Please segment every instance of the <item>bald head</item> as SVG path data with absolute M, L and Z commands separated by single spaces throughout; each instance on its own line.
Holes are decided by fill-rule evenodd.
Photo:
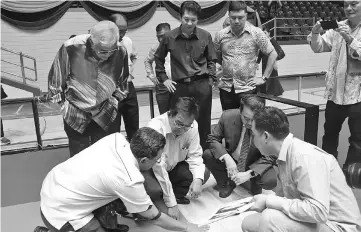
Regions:
M 90 30 L 90 36 L 93 43 L 98 46 L 98 45 L 104 48 L 107 48 L 114 47 L 117 43 L 119 39 L 119 32 L 117 27 L 113 22 L 109 21 L 100 21 L 100 22 L 93 26 Z

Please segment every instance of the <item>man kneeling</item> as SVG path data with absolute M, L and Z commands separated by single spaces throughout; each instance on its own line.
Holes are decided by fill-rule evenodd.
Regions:
M 267 107 L 255 115 L 252 124 L 255 145 L 265 157 L 272 155 L 277 157 L 278 171 L 277 188 L 276 195 L 265 195 L 261 194 L 254 197 L 255 205 L 250 209 L 260 212 L 244 218 L 242 225 L 243 231 L 251 232 L 255 231 L 281 231 L 296 232 L 300 231 L 329 232 L 333 231 L 340 232 L 361 232 L 361 217 L 358 205 L 352 191 L 346 182 L 345 177 L 336 159 L 319 148 L 313 145 L 293 137 L 289 130 L 289 123 L 285 114 L 279 109 L 272 107 Z
M 203 158 L 205 163 L 212 173 L 216 180 L 219 188 L 219 197 L 224 198 L 229 197 L 236 186 L 244 183 L 244 187 L 248 188 L 252 194 L 257 194 L 261 192 L 262 188 L 271 190 L 275 187 L 277 183 L 275 171 L 272 166 L 276 157 L 263 157 L 253 143 L 253 137 L 251 133 L 251 123 L 254 113 L 259 110 L 263 109 L 264 104 L 258 96 L 249 94 L 242 97 L 240 109 L 233 109 L 224 111 L 217 125 L 212 129 L 212 133 L 208 136 L 209 150 L 204 151 Z M 222 145 L 223 138 L 225 141 L 225 146 Z
M 177 231 L 199 231 L 198 227 L 190 224 L 185 225 L 159 212 L 147 194 L 143 185 L 144 179 L 139 170 L 147 170 L 160 160 L 166 141 L 164 136 L 150 128 L 144 127 L 137 131 L 129 144 L 123 135 L 116 133 L 105 137 L 73 157 L 53 168 L 46 177 L 43 183 L 41 191 L 41 215 L 44 222 L 51 232 L 60 231 L 102 232 L 106 231 L 94 215 L 93 211 L 117 199 L 121 200 L 129 213 L 138 213 L 142 219 L 147 219 L 152 223 L 168 230 Z

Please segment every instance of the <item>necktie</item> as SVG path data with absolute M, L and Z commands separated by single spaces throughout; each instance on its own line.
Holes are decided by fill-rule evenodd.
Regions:
M 250 144 L 250 136 L 249 129 L 246 129 L 243 140 L 241 148 L 240 155 L 238 160 L 237 167 L 238 171 L 243 172 L 245 171 L 246 167 L 246 161 L 248 156 Z

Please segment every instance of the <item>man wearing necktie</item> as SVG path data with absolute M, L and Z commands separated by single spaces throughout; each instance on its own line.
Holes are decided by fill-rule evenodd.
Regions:
M 272 189 L 276 186 L 277 182 L 275 170 L 273 169 L 274 161 L 271 157 L 266 157 L 262 156 L 258 149 L 254 146 L 252 133 L 250 128 L 254 113 L 264 108 L 264 104 L 261 98 L 254 95 L 249 94 L 242 97 L 240 109 L 233 109 L 224 111 L 217 125 L 212 129 L 212 133 L 208 137 L 209 149 L 204 151 L 203 159 L 206 166 L 211 171 L 217 182 L 217 186 L 219 189 L 219 195 L 222 199 L 228 197 L 236 186 L 243 184 L 252 194 L 256 194 L 260 193 L 262 189 Z M 223 138 L 225 143 L 222 143 Z

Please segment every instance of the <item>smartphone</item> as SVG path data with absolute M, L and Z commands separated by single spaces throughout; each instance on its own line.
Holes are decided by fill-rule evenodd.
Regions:
M 334 29 L 338 28 L 338 25 L 336 20 L 324 20 L 326 21 L 322 21 L 320 22 L 323 29 L 325 30 Z

